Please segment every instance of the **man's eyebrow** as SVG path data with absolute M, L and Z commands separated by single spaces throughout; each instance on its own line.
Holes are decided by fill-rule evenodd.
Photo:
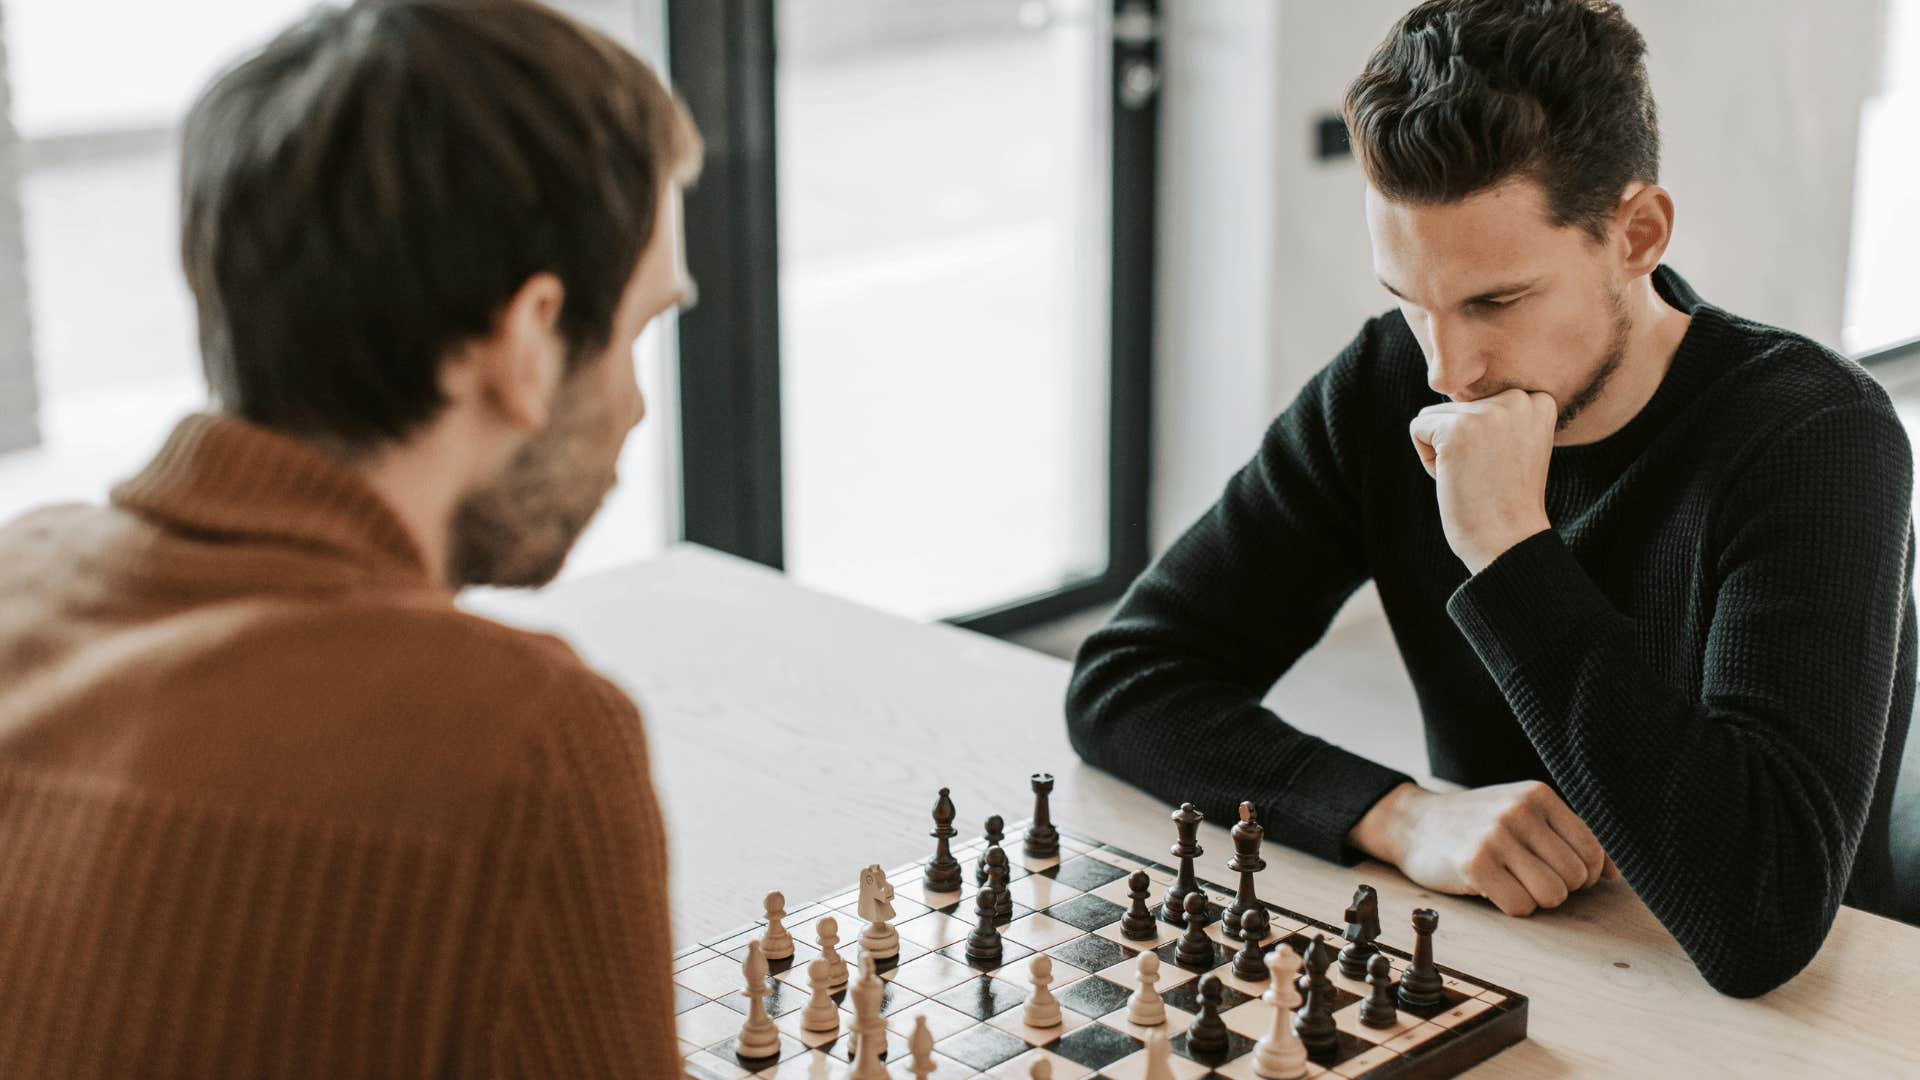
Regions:
M 1484 301 L 1490 301 L 1528 291 L 1540 283 L 1536 280 L 1507 283 L 1482 292 L 1466 300 L 1466 305 Z M 1404 301 L 1412 302 L 1407 296 L 1382 277 L 1376 277 L 1377 282 L 1392 295 Z

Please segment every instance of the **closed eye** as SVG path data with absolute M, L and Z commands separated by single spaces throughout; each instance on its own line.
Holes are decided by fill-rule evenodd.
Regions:
M 1474 300 L 1471 305 L 1479 310 L 1487 312 L 1494 312 L 1509 309 L 1525 297 L 1514 297 L 1505 300 L 1488 299 Z

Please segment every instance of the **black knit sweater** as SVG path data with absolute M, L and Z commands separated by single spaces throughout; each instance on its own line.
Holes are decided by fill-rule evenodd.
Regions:
M 1364 580 L 1374 580 L 1420 704 L 1433 774 L 1470 787 L 1534 778 L 1554 785 L 1715 989 L 1746 997 L 1783 984 L 1816 954 L 1844 897 L 1869 908 L 1890 886 L 1887 814 L 1914 698 L 1910 445 L 1885 392 L 1862 368 L 1804 338 L 1736 317 L 1703 302 L 1679 276 L 1663 266 L 1654 280 L 1663 297 L 1694 318 L 1657 393 L 1632 421 L 1604 441 L 1553 451 L 1545 501 L 1553 528 L 1522 542 L 1472 578 L 1445 541 L 1433 486 L 1411 446 L 1407 425 L 1419 410 L 1443 399 L 1427 388 L 1422 351 L 1397 311 L 1369 321 L 1352 344 L 1304 388 L 1214 506 L 1136 581 L 1111 621 L 1082 646 L 1067 703 L 1070 740 L 1084 759 L 1171 802 L 1191 801 L 1216 822 L 1251 798 L 1273 838 L 1331 860 L 1358 861 L 1346 834 L 1404 775 L 1295 729 L 1260 702 Z

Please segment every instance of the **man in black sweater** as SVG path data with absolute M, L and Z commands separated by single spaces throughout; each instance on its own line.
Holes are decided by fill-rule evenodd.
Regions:
M 1211 509 L 1135 583 L 1111 621 L 1082 647 L 1068 699 L 1069 736 L 1084 759 L 1171 801 L 1192 801 L 1217 822 L 1250 797 L 1276 839 L 1333 860 L 1379 857 L 1430 889 L 1485 897 L 1514 916 L 1557 905 L 1616 866 L 1719 991 L 1749 997 L 1781 985 L 1815 955 L 1842 901 L 1884 908 L 1891 885 L 1887 814 L 1915 692 L 1911 449 L 1886 393 L 1858 366 L 1808 340 L 1706 304 L 1662 259 L 1674 225 L 1672 197 L 1657 185 L 1658 139 L 1641 38 L 1614 4 L 1595 0 L 1431 0 L 1398 23 L 1348 93 L 1347 120 L 1365 175 L 1375 270 L 1399 309 L 1369 321 L 1347 349 L 1309 382 Z M 1444 794 L 1288 725 L 1260 700 L 1368 578 L 1374 581 L 1421 705 L 1432 773 L 1466 788 Z

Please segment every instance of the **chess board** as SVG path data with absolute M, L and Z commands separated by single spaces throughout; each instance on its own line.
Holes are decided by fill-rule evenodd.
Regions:
M 922 883 L 924 860 L 889 870 L 901 953 L 876 969 L 886 983 L 882 1010 L 888 1021 L 887 1059 L 895 1076 L 906 1079 L 907 1038 L 922 1015 L 935 1038 L 936 1080 L 978 1076 L 1026 1078 L 1036 1058 L 1050 1059 L 1055 1080 L 1138 1080 L 1145 1072 L 1145 1039 L 1154 1030 L 1170 1036 L 1178 1080 L 1213 1076 L 1256 1080 L 1250 1051 L 1269 1026 L 1271 1009 L 1259 998 L 1267 984 L 1240 979 L 1231 968 L 1237 945 L 1222 936 L 1219 919 L 1234 890 L 1204 879 L 1214 963 L 1205 968 L 1180 965 L 1175 952 L 1181 928 L 1161 921 L 1155 942 L 1129 941 L 1120 932 L 1132 872 L 1144 869 L 1154 883 L 1156 903 L 1176 877 L 1172 867 L 1061 829 L 1059 857 L 1033 860 L 1020 851 L 1025 822 L 1008 829 L 1002 845 L 1010 860 L 1011 919 L 1000 924 L 1004 955 L 995 965 L 968 961 L 965 942 L 974 925 L 975 864 L 986 843 L 980 838 L 951 848 L 963 867 L 963 891 L 931 894 Z M 742 969 L 749 943 L 765 931 L 763 921 L 679 952 L 674 959 L 678 1032 L 691 1077 L 837 1080 L 849 1071 L 852 1006 L 843 991 L 840 1029 L 827 1035 L 804 1032 L 798 1020 L 810 994 L 805 968 L 817 956 L 815 925 L 829 915 L 838 922 L 841 954 L 858 979 L 857 888 L 812 904 L 787 906 L 794 956 L 774 963 L 766 1007 L 781 1032 L 779 1057 L 745 1062 L 733 1050 L 749 1004 Z M 1358 1023 L 1359 1004 L 1370 988 L 1330 967 L 1340 1045 L 1331 1059 L 1309 1063 L 1307 1077 L 1452 1077 L 1526 1037 L 1527 998 L 1440 963 L 1445 998 L 1431 1009 L 1400 1009 L 1395 1027 L 1378 1031 Z M 1210 970 L 1226 984 L 1221 1014 L 1230 1031 L 1229 1047 L 1220 1057 L 1197 1060 L 1186 1046 L 1185 1032 L 1197 1009 L 1197 979 Z M 1149 1030 L 1125 1019 L 1139 955 L 1150 948 L 1162 958 L 1158 987 L 1166 1001 L 1167 1023 Z M 1032 990 L 1028 967 L 1036 951 L 1052 958 L 1051 988 L 1063 1007 L 1065 1024 L 1044 1030 L 1024 1027 L 1021 1007 Z M 1267 940 L 1303 950 L 1317 931 L 1337 950 L 1343 928 L 1264 901 L 1272 918 Z M 1392 959 L 1395 980 L 1408 963 L 1413 935 L 1407 913 L 1383 911 L 1380 950 Z M 1436 961 L 1448 959 L 1444 922 L 1435 937 Z

